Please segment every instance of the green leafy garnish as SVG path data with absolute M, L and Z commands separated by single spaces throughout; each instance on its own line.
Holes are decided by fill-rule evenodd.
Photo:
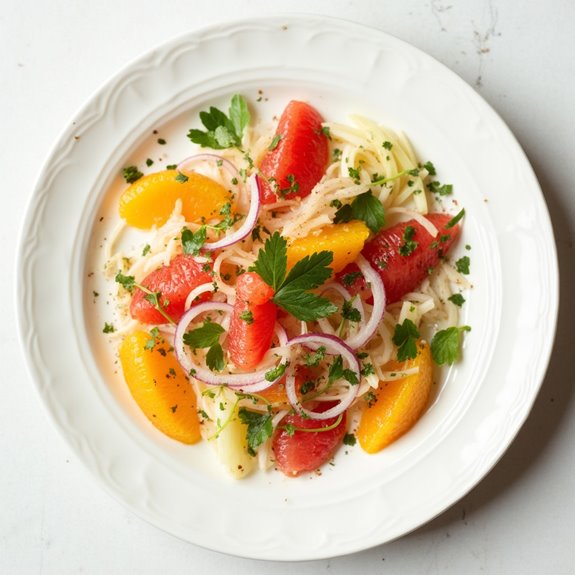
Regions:
M 220 324 L 214 322 L 206 321 L 202 326 L 186 333 L 183 337 L 184 343 L 193 349 L 206 348 L 212 347 L 214 344 L 219 343 L 219 338 L 225 330 Z
M 392 149 L 393 145 L 392 143 L 388 141 L 384 141 L 382 145 L 386 150 L 390 151 Z
M 126 167 L 122 170 L 123 176 L 125 180 L 128 184 L 132 184 L 139 179 L 145 175 L 134 165 Z
M 328 372 L 328 383 L 332 383 L 340 379 L 344 379 L 352 385 L 356 385 L 360 383 L 356 373 L 352 369 L 343 368 L 343 360 L 342 356 L 338 356 L 330 366 Z
M 195 233 L 191 230 L 187 228 L 183 228 L 181 234 L 182 247 L 184 254 L 196 256 L 198 255 L 206 240 L 206 227 L 202 225 Z
M 445 196 L 450 195 L 453 191 L 453 184 L 443 184 L 443 186 L 440 182 L 434 181 L 428 184 L 427 186 L 430 191 L 439 195 L 440 196 Z
M 113 333 L 115 332 L 115 328 L 113 325 L 113 324 L 105 322 L 104 325 L 102 332 L 106 334 Z
M 238 413 L 239 418 L 242 423 L 247 426 L 247 433 L 248 453 L 254 457 L 256 454 L 256 449 L 273 435 L 272 417 L 272 413 L 259 413 L 249 410 L 244 407 L 240 407 Z
M 280 363 L 278 366 L 267 371 L 264 376 L 266 381 L 274 381 L 282 376 L 285 372 L 287 365 L 286 363 Z
M 223 351 L 218 339 L 225 330 L 221 325 L 207 320 L 202 326 L 186 333 L 183 337 L 184 343 L 194 349 L 200 349 L 209 348 L 206 357 L 206 363 L 209 369 L 213 371 L 222 371 L 225 366 Z
M 115 277 L 115 281 L 121 285 L 131 294 L 136 287 L 146 294 L 144 298 L 155 307 L 160 314 L 166 319 L 168 323 L 175 324 L 175 322 L 166 312 L 164 308 L 169 305 L 169 301 L 166 299 L 162 301 L 161 298 L 161 292 L 153 292 L 144 286 L 136 282 L 134 276 L 127 276 L 118 271 Z
M 245 321 L 248 325 L 252 324 L 254 320 L 253 313 L 248 310 L 244 310 L 239 316 L 241 320 Z
M 414 359 L 417 355 L 417 341 L 420 336 L 419 332 L 415 324 L 409 319 L 405 319 L 402 324 L 396 324 L 392 341 L 398 348 L 397 357 L 398 361 L 404 361 L 408 359 Z
M 463 208 L 462 208 L 459 213 L 455 216 L 446 224 L 445 228 L 448 229 L 453 227 L 464 217 L 465 213 L 465 209 Z
M 465 299 L 459 292 L 448 297 L 448 300 L 460 307 L 465 303 Z
M 433 360 L 439 365 L 447 364 L 450 365 L 454 363 L 459 359 L 459 355 L 461 343 L 461 337 L 463 332 L 471 330 L 470 326 L 465 325 L 460 327 L 451 327 L 437 332 L 432 338 L 430 346 Z
M 188 138 L 194 143 L 198 144 L 203 147 L 207 147 L 215 149 L 224 149 L 234 147 L 240 147 L 243 134 L 245 127 L 250 123 L 250 115 L 246 100 L 241 95 L 235 94 L 232 98 L 228 113 L 227 115 L 216 107 L 210 107 L 208 111 L 204 111 L 200 112 L 200 119 L 206 130 L 192 129 L 188 132 Z
M 273 138 L 268 148 L 269 151 L 272 151 L 277 148 L 278 145 L 282 137 L 282 134 L 276 134 Z
M 298 261 L 286 276 L 287 264 L 287 241 L 276 231 L 265 243 L 264 248 L 260 249 L 256 261 L 250 270 L 257 272 L 264 281 L 274 289 L 275 293 L 272 301 L 302 321 L 312 321 L 330 315 L 337 311 L 337 307 L 328 300 L 308 291 L 316 288 L 323 284 L 332 274 L 332 270 L 328 267 L 333 259 L 333 253 L 328 251 L 317 252 Z
M 427 161 L 423 166 L 427 171 L 430 177 L 431 176 L 435 176 L 436 174 L 436 170 L 432 162 L 431 161 Z
M 148 350 L 152 350 L 161 339 L 161 337 L 159 333 L 159 328 L 155 327 L 150 330 L 150 337 L 146 342 L 144 346 L 144 349 Z
M 314 367 L 319 365 L 320 362 L 325 358 L 326 350 L 326 346 L 319 346 L 315 352 L 307 353 L 304 357 L 304 361 L 306 366 Z
M 345 445 L 352 446 L 356 445 L 357 440 L 356 439 L 355 435 L 352 433 L 345 433 L 344 437 L 343 438 L 343 444 Z
M 343 319 L 346 319 L 352 322 L 356 322 L 356 323 L 361 321 L 361 314 L 359 310 L 353 306 L 352 300 L 344 300 L 342 308 L 342 315 Z
M 456 261 L 456 268 L 458 272 L 466 275 L 470 273 L 470 259 L 468 256 L 464 256 L 462 257 Z
M 358 271 L 359 272 L 350 272 L 345 274 L 341 279 L 342 282 L 344 286 L 349 287 L 360 277 L 362 276 L 362 273 Z
M 415 228 L 412 226 L 406 226 L 403 235 L 403 239 L 404 243 L 398 248 L 399 254 L 406 257 L 412 254 L 419 244 L 413 238 L 416 232 Z
M 364 221 L 370 230 L 374 233 L 378 233 L 384 225 L 385 219 L 384 209 L 382 203 L 373 195 L 371 191 L 367 191 L 354 199 L 350 204 L 346 204 L 340 207 L 335 213 L 334 223 L 344 222 L 348 222 L 355 219 Z
M 186 183 L 189 179 L 189 177 L 183 173 L 179 171 L 175 178 L 176 181 L 180 183 Z

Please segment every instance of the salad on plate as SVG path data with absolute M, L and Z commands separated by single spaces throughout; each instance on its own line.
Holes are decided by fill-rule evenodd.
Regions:
M 114 310 L 102 330 L 117 349 L 124 379 L 136 403 L 156 429 L 180 443 L 209 442 L 231 477 L 242 478 L 253 472 L 277 469 L 290 477 L 320 470 L 343 445 L 357 445 L 370 455 L 379 452 L 411 429 L 425 412 L 434 396 L 434 365 L 449 365 L 459 360 L 466 326 L 460 324 L 460 312 L 469 289 L 470 255 L 452 258 L 453 247 L 460 237 L 465 212 L 452 199 L 453 187 L 439 182 L 434 164 L 419 161 L 405 136 L 364 117 L 354 116 L 350 125 L 326 121 L 312 104 L 292 99 L 274 123 L 254 122 L 246 97 L 233 95 L 227 113 L 213 106 L 199 114 L 202 127 L 189 130 L 190 156 L 163 170 L 151 170 L 153 162 L 123 168 L 126 185 L 118 201 L 119 225 L 106 242 L 105 275 L 114 286 Z M 120 239 L 128 230 L 137 232 L 138 245 L 125 250 Z

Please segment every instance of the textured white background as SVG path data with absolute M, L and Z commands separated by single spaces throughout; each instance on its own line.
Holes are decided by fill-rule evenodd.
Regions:
M 575 404 L 572 364 L 575 274 L 573 239 L 575 224 L 575 191 L 572 187 L 575 85 L 575 4 L 570 0 L 527 2 L 516 0 L 259 0 L 164 1 L 0 0 L 0 258 L 0 317 L 0 470 L 0 573 L 5 575 L 89 573 L 124 574 L 187 573 L 282 574 L 343 573 L 438 574 L 573 574 L 575 560 Z M 503 117 L 524 147 L 540 180 L 554 225 L 560 263 L 562 295 L 557 337 L 550 368 L 530 418 L 498 465 L 470 494 L 429 524 L 395 542 L 352 556 L 317 562 L 286 564 L 242 560 L 210 552 L 176 539 L 139 520 L 101 490 L 52 427 L 25 370 L 15 331 L 13 280 L 17 237 L 23 214 L 41 166 L 57 136 L 76 111 L 104 81 L 142 53 L 184 32 L 231 18 L 291 11 L 330 15 L 377 27 L 415 45 L 451 68 L 478 91 Z

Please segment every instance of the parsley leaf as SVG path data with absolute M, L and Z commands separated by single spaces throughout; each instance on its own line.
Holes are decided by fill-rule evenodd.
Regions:
M 361 314 L 359 310 L 353 306 L 352 300 L 344 300 L 342 308 L 342 317 L 352 322 L 356 322 L 356 323 L 361 321 Z
M 403 234 L 403 238 L 404 242 L 398 249 L 400 255 L 406 257 L 412 254 L 419 244 L 413 238 L 416 232 L 415 228 L 412 226 L 406 226 Z
M 273 288 L 275 292 L 273 302 L 280 306 L 300 320 L 310 321 L 327 316 L 337 311 L 337 307 L 328 300 L 307 291 L 319 287 L 331 276 L 332 270 L 328 267 L 333 259 L 333 252 L 324 251 L 307 256 L 295 264 L 286 277 L 287 263 L 287 241 L 276 232 L 265 241 L 264 248 L 259 250 L 256 262 L 250 267 L 250 271 L 256 271 L 265 282 Z
M 248 410 L 244 407 L 240 407 L 238 413 L 240 421 L 247 426 L 247 432 L 248 454 L 255 456 L 257 448 L 273 435 L 272 417 L 271 413 L 259 413 Z
M 134 165 L 126 167 L 122 170 L 123 176 L 125 180 L 128 184 L 132 184 L 139 179 L 145 175 Z
M 334 223 L 345 222 L 355 219 L 364 221 L 370 230 L 374 233 L 378 233 L 384 225 L 385 221 L 384 209 L 382 203 L 373 195 L 370 190 L 356 197 L 350 204 L 342 205 L 335 214 Z
M 102 332 L 106 334 L 115 332 L 115 328 L 113 324 L 105 322 L 104 325 Z
M 405 319 L 402 324 L 396 324 L 394 334 L 392 340 L 395 345 L 398 346 L 398 350 L 397 357 L 398 361 L 404 361 L 408 359 L 414 359 L 417 355 L 417 340 L 420 336 L 419 332 L 415 324 L 410 319 Z
M 135 286 L 135 276 L 127 276 L 118 271 L 115 277 L 115 281 L 124 287 L 128 292 L 132 293 Z
M 440 196 L 445 196 L 450 195 L 453 191 L 453 184 L 446 184 L 442 185 L 440 182 L 434 181 L 428 184 L 427 186 L 430 191 L 439 195 Z
M 356 445 L 356 440 L 357 442 L 355 435 L 352 433 L 345 433 L 344 437 L 343 438 L 343 444 L 345 445 L 352 446 Z
M 211 347 L 219 343 L 219 337 L 225 331 L 222 326 L 214 322 L 206 321 L 201 327 L 190 331 L 183 335 L 183 339 L 184 343 L 194 349 Z
M 456 293 L 448 297 L 448 300 L 460 307 L 465 303 L 465 299 L 460 293 Z
M 319 365 L 320 362 L 324 359 L 326 352 L 326 346 L 319 346 L 315 352 L 306 354 L 304 357 L 304 361 L 306 366 L 314 367 Z
M 273 301 L 298 319 L 305 321 L 313 321 L 320 318 L 326 317 L 334 313 L 338 310 L 337 306 L 327 299 L 301 289 L 293 289 L 288 286 L 282 289 L 281 294 L 274 296 Z
M 275 290 L 279 288 L 284 281 L 287 267 L 287 242 L 276 231 L 271 237 L 266 240 L 263 248 L 259 250 L 257 260 L 251 268 L 250 266 L 250 271 L 256 271 L 265 282 Z
M 194 256 L 198 255 L 206 240 L 206 230 L 205 226 L 201 226 L 195 233 L 191 230 L 187 228 L 183 228 L 181 234 L 182 246 L 184 254 Z
M 359 381 L 356 373 L 352 369 L 343 369 L 343 360 L 342 356 L 338 356 L 335 360 L 330 366 L 328 372 L 328 383 L 331 384 L 340 379 L 344 379 L 352 385 L 358 385 Z
M 194 143 L 198 144 L 203 147 L 209 147 L 215 149 L 224 149 L 234 147 L 240 147 L 244 129 L 249 123 L 250 119 L 250 115 L 247 103 L 241 95 L 236 94 L 232 97 L 229 109 L 229 116 L 217 108 L 212 106 L 208 111 L 202 111 L 199 115 L 202 123 L 206 130 L 192 129 L 188 132 L 188 138 Z
M 182 172 L 178 172 L 175 178 L 176 181 L 180 183 L 186 183 L 189 179 L 189 177 L 183 173 Z
M 461 343 L 461 334 L 465 331 L 470 331 L 471 327 L 466 325 L 459 327 L 451 327 L 437 332 L 433 337 L 431 343 L 431 351 L 433 360 L 439 365 L 447 364 L 451 365 L 459 359 L 459 354 Z
M 468 256 L 464 256 L 462 257 L 456 261 L 456 268 L 458 272 L 466 275 L 470 273 L 469 267 L 470 265 L 470 259 Z
M 219 343 L 215 343 L 210 347 L 206 356 L 206 363 L 208 367 L 211 371 L 222 371 L 225 366 L 223 351 L 222 347 Z
M 240 319 L 246 322 L 246 324 L 251 325 L 254 321 L 253 312 L 249 310 L 244 310 L 239 316 Z
M 436 170 L 432 162 L 431 161 L 427 161 L 423 166 L 427 171 L 429 176 L 435 176 L 436 174 Z

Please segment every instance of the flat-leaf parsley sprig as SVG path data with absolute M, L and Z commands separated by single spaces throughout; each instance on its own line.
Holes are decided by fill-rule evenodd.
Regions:
M 287 275 L 287 241 L 276 231 L 265 243 L 264 248 L 260 249 L 257 259 L 249 271 L 256 271 L 266 283 L 274 289 L 275 295 L 271 300 L 301 321 L 313 321 L 330 315 L 338 311 L 338 307 L 328 300 L 309 291 L 320 286 L 332 275 L 332 271 L 329 267 L 333 260 L 333 251 L 323 251 L 314 253 L 297 262 Z

